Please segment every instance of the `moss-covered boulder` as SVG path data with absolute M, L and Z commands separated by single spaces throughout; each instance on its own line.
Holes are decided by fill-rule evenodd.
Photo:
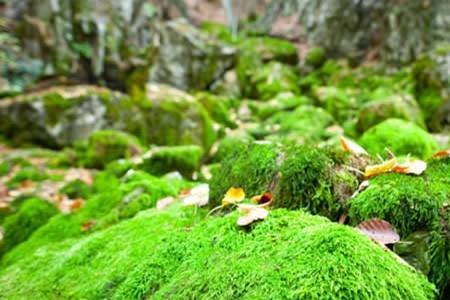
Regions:
M 248 37 L 239 42 L 239 48 L 244 55 L 248 55 L 252 54 L 260 58 L 265 62 L 270 61 L 276 61 L 287 64 L 294 65 L 298 64 L 298 57 L 296 45 L 286 40 L 276 38 L 268 37 Z
M 281 92 L 291 92 L 295 94 L 299 93 L 298 77 L 294 70 L 289 66 L 276 62 L 271 62 L 261 68 L 250 77 L 249 82 L 250 86 L 254 88 L 249 95 L 251 98 L 263 100 L 268 100 L 274 97 Z
M 143 156 L 143 160 L 141 164 L 139 164 L 138 168 L 146 171 L 152 174 L 161 175 L 171 172 L 178 172 L 187 178 L 191 178 L 195 172 L 200 170 L 201 165 L 204 154 L 202 147 L 193 145 L 187 145 L 183 146 L 166 146 L 153 148 L 147 154 Z
M 89 138 L 87 148 L 85 153 L 81 153 L 82 164 L 89 167 L 100 168 L 104 168 L 109 163 L 115 160 L 125 158 L 129 158 L 143 153 L 144 149 L 136 137 L 123 132 L 111 130 L 101 130 L 96 132 Z
M 424 130 L 415 124 L 410 122 L 399 119 L 388 119 L 372 127 L 363 134 L 359 141 L 359 142 L 369 153 L 382 155 L 385 154 L 385 148 L 387 148 L 397 155 L 405 155 L 410 154 L 422 158 L 428 158 L 437 150 L 438 146 L 434 138 Z
M 284 298 L 289 299 L 432 299 L 435 295 L 434 287 L 424 277 L 397 261 L 395 257 L 352 228 L 330 223 L 325 219 L 300 212 L 272 211 L 264 222 L 253 224 L 247 233 L 234 225 L 238 216 L 234 213 L 222 218 L 211 218 L 201 221 L 202 213 L 194 213 L 192 209 L 173 207 L 164 211 L 150 210 L 128 221 L 85 238 L 50 245 L 28 255 L 0 272 L 0 282 L 3 296 L 7 298 L 25 296 L 30 294 L 52 296 L 97 299 L 111 298 L 116 299 L 195 299 L 199 298 L 240 299 Z M 81 275 L 85 280 L 79 281 Z
M 347 88 L 341 88 L 334 86 L 314 86 L 311 92 L 317 103 L 317 104 L 323 108 L 335 118 L 340 122 L 344 122 L 355 115 L 359 105 L 357 97 L 355 90 Z
M 295 95 L 291 92 L 281 92 L 271 99 L 267 101 L 262 102 L 256 101 L 249 102 L 249 107 L 253 114 L 262 120 L 265 120 L 270 117 L 279 112 L 286 111 L 290 111 L 302 105 L 312 104 L 312 102 L 308 97 Z
M 58 213 L 58 211 L 54 205 L 44 200 L 36 198 L 30 198 L 23 201 L 19 207 L 18 211 L 4 219 L 1 225 L 3 233 L 2 243 L 0 245 L 0 256 L 4 255 L 5 253 L 9 251 L 17 245 L 27 240 L 32 233 L 40 227 L 47 223 L 49 219 Z
M 305 64 L 310 66 L 314 68 L 318 68 L 322 66 L 325 62 L 327 58 L 325 49 L 320 47 L 314 47 L 309 50 L 305 57 Z
M 380 123 L 385 120 L 391 118 L 397 118 L 412 122 L 423 128 L 426 126 L 423 118 L 421 109 L 413 97 L 409 94 L 403 94 L 398 94 L 390 96 L 384 99 L 369 102 L 361 107 L 358 117 L 357 126 L 358 131 L 361 133 L 373 126 Z
M 208 112 L 213 120 L 218 123 L 227 127 L 232 128 L 236 128 L 237 126 L 231 116 L 230 112 L 228 111 L 230 108 L 230 102 L 227 98 L 211 94 L 204 92 L 195 95 L 196 98 Z
M 210 202 L 212 206 L 218 205 L 226 192 L 230 187 L 242 187 L 249 197 L 269 191 L 273 193 L 275 207 L 279 207 L 292 209 L 305 208 L 312 213 L 324 215 L 336 219 L 345 207 L 347 198 L 351 196 L 358 186 L 358 181 L 352 174 L 339 167 L 341 160 L 327 150 L 310 148 L 305 146 L 284 147 L 273 143 L 254 143 L 242 148 L 238 148 L 223 160 L 221 166 L 210 181 Z
M 115 93 L 105 89 L 92 86 L 76 86 L 72 87 L 55 87 L 39 92 L 2 100 L 0 104 L 0 130 L 12 141 L 18 143 L 35 143 L 50 147 L 60 147 L 72 144 L 76 140 L 88 138 L 93 132 L 104 127 L 107 122 L 107 110 L 102 99 L 107 98 L 111 99 L 121 98 L 120 93 Z
M 291 112 L 281 112 L 277 113 L 268 119 L 265 123 L 266 127 L 273 134 L 268 138 L 277 141 L 283 141 L 292 142 L 299 144 L 317 143 L 332 136 L 326 129 L 335 124 L 334 119 L 331 115 L 322 108 L 309 105 L 303 105 Z

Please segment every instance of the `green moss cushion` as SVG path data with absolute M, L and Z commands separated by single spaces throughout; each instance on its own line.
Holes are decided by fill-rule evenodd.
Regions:
M 172 208 L 161 212 L 152 210 L 96 234 L 80 239 L 52 245 L 31 253 L 15 264 L 0 271 L 1 295 L 5 298 L 15 298 L 26 297 L 31 294 L 35 297 L 89 299 L 420 299 L 432 299 L 435 295 L 434 287 L 423 276 L 397 261 L 395 257 L 352 228 L 331 223 L 325 219 L 300 212 L 290 212 L 283 210 L 274 210 L 264 222 L 256 223 L 247 231 L 236 226 L 237 214 L 232 214 L 222 218 L 210 218 L 200 221 L 204 214 L 188 209 Z
M 389 119 L 372 127 L 363 134 L 359 141 L 359 142 L 369 153 L 384 155 L 386 147 L 397 155 L 405 155 L 410 154 L 420 158 L 428 158 L 436 151 L 438 147 L 437 143 L 433 137 L 421 128 L 416 125 L 416 124 L 399 119 Z

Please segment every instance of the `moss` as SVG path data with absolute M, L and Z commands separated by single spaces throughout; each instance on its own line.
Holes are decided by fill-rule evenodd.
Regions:
M 300 212 L 289 212 L 282 210 L 273 210 L 265 221 L 251 226 L 251 232 L 246 232 L 236 227 L 236 214 L 199 221 L 203 214 L 193 214 L 192 210 L 174 207 L 164 211 L 148 211 L 126 222 L 80 240 L 74 240 L 41 249 L 0 272 L 0 282 L 3 296 L 7 298 L 25 296 L 31 294 L 69 298 L 108 299 L 196 299 L 200 298 L 243 299 L 285 298 L 290 299 L 432 299 L 435 295 L 434 287 L 423 277 L 398 262 L 395 257 L 352 228 L 330 223 L 325 219 Z
M 310 49 L 306 55 L 305 59 L 305 63 L 315 68 L 321 67 L 325 62 L 327 58 L 325 49 L 324 49 L 320 47 L 315 47 Z
M 222 162 L 221 170 L 211 179 L 210 186 L 210 204 L 214 206 L 218 205 L 221 201 L 226 191 L 232 187 L 242 187 L 247 195 L 251 196 L 260 194 L 268 190 L 270 182 L 275 174 L 277 168 L 276 161 L 278 154 L 278 150 L 276 145 L 271 143 L 253 143 L 248 145 L 244 148 L 238 147 L 228 154 L 228 155 Z
M 0 163 L 0 176 L 4 176 L 8 174 L 11 170 L 12 168 L 12 164 L 9 162 L 5 161 Z
M 366 131 L 359 140 L 359 142 L 369 153 L 382 155 L 385 154 L 385 148 L 389 149 L 397 155 L 405 155 L 410 154 L 420 158 L 428 158 L 436 151 L 438 147 L 437 143 L 431 135 L 413 123 L 398 119 L 388 119 L 373 127 Z
M 201 23 L 200 29 L 210 35 L 211 35 L 220 40 L 227 43 L 233 44 L 238 42 L 238 39 L 233 38 L 233 37 L 229 28 L 229 27 L 223 24 L 207 21 L 205 21 Z
M 294 65 L 298 63 L 298 59 L 297 50 L 296 46 L 292 43 L 288 41 L 280 39 L 268 37 L 252 37 L 243 39 L 238 48 L 246 55 L 252 55 L 260 58 L 264 61 L 277 61 L 283 63 L 290 64 Z
M 250 84 L 254 89 L 249 96 L 254 99 L 267 100 L 271 99 L 281 92 L 290 92 L 297 94 L 300 92 L 298 84 L 299 79 L 297 75 L 291 67 L 277 62 L 272 62 L 265 65 L 250 77 Z
M 334 124 L 334 121 L 333 117 L 321 108 L 316 107 L 309 105 L 304 106 L 301 106 L 292 112 L 281 112 L 276 114 L 267 121 L 267 125 L 278 127 L 278 130 L 275 131 L 276 135 L 287 138 L 290 142 L 294 141 L 299 144 L 316 143 L 331 136 L 326 132 L 326 128 Z
M 131 170 L 135 168 L 135 163 L 128 159 L 119 159 L 110 163 L 106 166 L 105 170 L 110 173 L 117 177 L 121 177 L 126 174 L 129 170 Z
M 17 212 L 5 218 L 3 225 L 3 242 L 0 248 L 0 257 L 13 248 L 28 239 L 31 234 L 40 227 L 44 225 L 51 217 L 57 214 L 58 210 L 53 205 L 46 201 L 36 198 L 29 198 L 31 199 L 26 199 Z
M 219 96 L 214 95 L 203 92 L 196 94 L 196 98 L 203 106 L 208 112 L 213 120 L 218 123 L 230 128 L 236 128 L 237 126 L 235 122 L 231 118 L 226 105 L 227 100 Z
M 401 235 L 405 236 L 414 231 L 429 228 L 434 220 L 438 217 L 439 210 L 447 199 L 447 197 L 445 189 L 437 189 L 423 177 L 419 177 L 393 173 L 380 175 L 370 180 L 369 187 L 353 199 L 350 200 L 350 205 L 349 216 L 353 224 L 355 224 L 371 218 L 380 218 L 388 221 L 398 229 Z
M 35 182 L 42 181 L 48 178 L 48 177 L 45 172 L 33 166 L 29 166 L 21 169 L 10 179 L 9 180 L 7 184 L 9 188 L 15 188 L 19 186 L 22 182 L 30 180 Z
M 155 175 L 162 175 L 174 171 L 180 172 L 184 177 L 189 178 L 193 177 L 194 172 L 199 171 L 204 153 L 202 147 L 194 145 L 188 145 L 184 146 L 170 146 L 160 147 L 150 150 L 151 154 L 148 158 L 144 158 L 143 162 L 137 167 Z
M 335 118 L 339 121 L 343 122 L 351 117 L 356 114 L 356 111 L 359 103 L 358 102 L 354 91 L 350 89 L 345 89 L 332 86 L 321 86 L 317 87 L 314 87 L 312 91 L 313 96 L 321 107 L 322 107 Z
M 227 155 L 235 151 L 244 150 L 248 144 L 254 140 L 252 136 L 248 135 L 243 135 L 241 136 L 227 136 L 218 142 L 217 150 L 214 154 L 213 161 L 219 162 L 225 159 Z
M 288 92 L 281 92 L 272 99 L 266 102 L 259 102 L 253 101 L 249 102 L 249 108 L 259 119 L 264 120 L 270 117 L 279 112 L 284 111 L 290 111 L 302 105 L 307 105 L 312 104 L 310 99 L 304 96 L 297 96 L 292 93 Z
M 76 179 L 65 184 L 59 191 L 59 192 L 68 196 L 69 198 L 74 199 L 79 198 L 86 199 L 90 196 L 91 190 L 90 186 L 88 185 L 83 181 L 79 179 Z
M 52 92 L 54 93 L 49 93 L 45 95 L 42 99 L 47 118 L 46 123 L 53 125 L 57 124 L 62 113 L 76 104 L 76 99 L 68 99 L 63 96 L 57 92 Z
M 425 129 L 425 124 L 420 107 L 412 96 L 408 94 L 395 94 L 397 95 L 392 95 L 381 100 L 372 101 L 362 106 L 359 113 L 357 127 L 359 132 L 361 133 L 389 118 L 397 118 L 412 122 Z
M 137 138 L 124 132 L 109 130 L 102 130 L 96 132 L 89 138 L 86 155 L 83 164 L 89 167 L 104 168 L 109 163 L 117 159 L 128 158 L 143 152 L 143 148 Z

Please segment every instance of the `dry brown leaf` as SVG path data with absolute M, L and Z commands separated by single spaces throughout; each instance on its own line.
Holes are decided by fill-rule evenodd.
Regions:
M 368 155 L 367 151 L 362 147 L 355 142 L 349 139 L 342 136 L 340 138 L 340 143 L 343 150 L 352 154 L 359 155 Z
M 237 221 L 237 225 L 242 226 L 247 226 L 254 222 L 259 220 L 263 220 L 268 216 L 269 212 L 268 210 L 263 207 L 259 205 L 249 204 L 238 204 L 238 208 L 241 213 L 243 213 L 243 215 L 239 217 Z
M 55 197 L 55 200 L 56 204 L 62 213 L 70 213 L 75 211 L 83 207 L 85 202 L 84 200 L 80 198 L 74 199 L 70 199 L 65 195 L 60 195 L 57 197 Z
M 390 244 L 394 244 L 398 242 L 400 238 L 398 234 L 389 222 L 379 219 L 375 218 L 360 223 L 357 227 L 360 231 L 372 239 L 383 245 Z
M 260 205 L 264 205 L 266 206 L 271 204 L 273 196 L 271 192 L 266 192 L 262 194 L 255 196 L 251 198 L 251 202 Z
M 227 206 L 229 205 L 238 203 L 244 200 L 245 198 L 245 193 L 243 189 L 241 188 L 239 188 L 231 187 L 226 193 L 223 199 L 222 200 L 222 206 Z
M 89 220 L 81 224 L 80 229 L 81 232 L 87 232 L 91 230 L 92 228 L 96 223 L 96 221 L 94 220 Z
M 209 198 L 209 185 L 207 184 L 201 184 L 197 186 L 188 191 L 189 192 L 184 191 L 181 200 L 184 205 L 191 205 L 204 206 L 208 204 Z
M 67 182 L 73 181 L 78 179 L 88 185 L 92 185 L 93 183 L 93 177 L 90 171 L 86 169 L 78 168 L 73 168 L 68 170 L 64 177 L 64 181 Z
M 27 180 L 20 182 L 19 187 L 19 189 L 23 190 L 27 190 L 32 189 L 36 186 L 36 183 L 30 180 Z
M 432 156 L 435 158 L 443 158 L 450 157 L 450 149 L 446 149 L 448 150 L 442 150 L 437 152 Z
M 174 203 L 175 199 L 174 197 L 170 196 L 161 199 L 157 201 L 156 206 L 157 209 L 160 210 L 164 209 Z

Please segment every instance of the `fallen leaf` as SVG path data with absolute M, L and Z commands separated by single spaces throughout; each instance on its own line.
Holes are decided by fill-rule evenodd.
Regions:
M 80 198 L 78 198 L 74 200 L 71 200 L 71 203 L 69 207 L 70 207 L 71 211 L 74 211 L 80 209 L 84 204 L 84 200 Z
M 66 195 L 60 195 L 57 200 L 56 203 L 61 212 L 66 214 L 69 213 L 73 212 L 83 207 L 85 201 L 83 199 L 79 198 L 73 200 L 68 198 Z
M 394 156 L 394 158 L 388 160 L 383 162 L 383 163 L 375 165 L 367 166 L 364 173 L 365 178 L 370 178 L 383 173 L 392 172 L 393 168 L 398 164 L 397 160 Z
M 251 198 L 251 202 L 260 205 L 270 205 L 270 204 L 272 201 L 273 196 L 271 192 L 266 192 L 262 194 L 255 196 Z
M 389 222 L 379 219 L 376 218 L 364 221 L 357 225 L 357 228 L 363 233 L 372 239 L 383 245 L 390 244 L 394 244 L 398 242 L 400 238 L 398 234 Z
M 349 139 L 342 136 L 340 138 L 340 143 L 343 150 L 352 154 L 359 155 L 368 155 L 367 151 L 362 147 L 355 142 Z
M 89 170 L 80 168 L 73 168 L 68 170 L 64 177 L 64 181 L 67 182 L 73 181 L 78 179 L 88 185 L 92 185 L 93 183 L 93 178 L 91 173 Z
M 239 188 L 231 187 L 226 193 L 222 201 L 222 206 L 226 206 L 228 205 L 235 204 L 244 200 L 245 198 L 245 193 L 243 189 L 241 188 Z
M 92 229 L 92 228 L 96 223 L 96 221 L 94 220 L 89 220 L 81 224 L 80 229 L 81 232 L 86 232 Z
M 188 193 L 183 196 L 182 196 L 181 200 L 184 205 L 192 205 L 203 206 L 208 204 L 209 198 L 209 185 L 207 184 L 201 184 L 191 189 Z
M 448 150 L 442 150 L 437 152 L 432 156 L 435 158 L 441 158 L 450 157 L 450 149 L 446 149 Z
M 242 226 L 247 226 L 254 222 L 259 220 L 263 220 L 268 216 L 269 212 L 268 210 L 263 207 L 259 205 L 245 204 L 238 204 L 238 208 L 241 213 L 245 213 L 243 215 L 239 217 L 237 221 L 237 225 Z
M 358 188 L 350 198 L 354 198 L 355 197 L 360 193 L 366 189 L 370 184 L 368 180 L 363 180 L 365 181 L 362 181 L 358 187 Z
M 426 169 L 427 167 L 427 163 L 421 160 L 415 159 L 409 159 L 405 162 L 397 165 L 393 168 L 393 172 L 401 173 L 406 174 L 412 174 L 419 175 L 423 173 Z
M 156 206 L 157 209 L 160 210 L 164 209 L 174 203 L 175 199 L 175 198 L 170 196 L 161 199 L 157 201 Z
M 25 180 L 21 182 L 20 183 L 19 187 L 22 191 L 23 190 L 33 189 L 36 185 L 36 183 L 30 180 Z

